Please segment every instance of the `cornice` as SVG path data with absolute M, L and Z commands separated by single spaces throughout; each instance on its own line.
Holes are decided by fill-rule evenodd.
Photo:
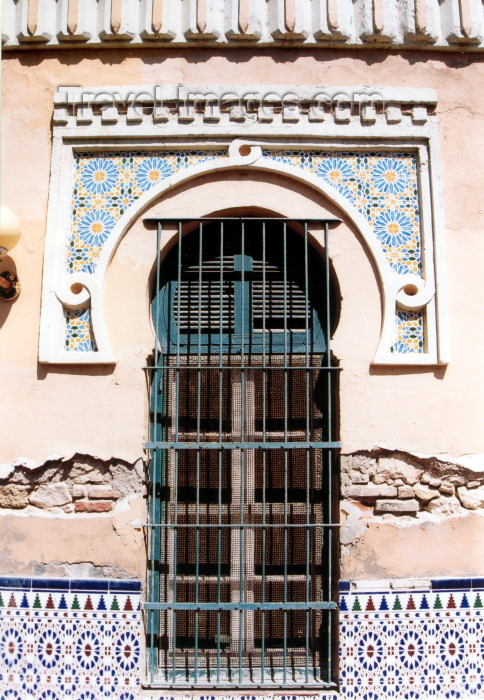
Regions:
M 340 47 L 396 49 L 442 49 L 463 51 L 480 50 L 484 47 L 484 14 L 481 0 L 319 0 L 200 0 L 3 0 L 2 15 L 2 38 L 4 50 L 23 48 L 57 48 L 169 47 L 245 48 L 255 50 L 259 47 Z

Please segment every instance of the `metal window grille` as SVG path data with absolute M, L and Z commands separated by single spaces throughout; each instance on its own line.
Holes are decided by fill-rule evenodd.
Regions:
M 150 462 L 149 585 L 146 613 L 149 675 L 153 687 L 308 687 L 333 685 L 337 603 L 337 542 L 336 471 L 338 444 L 332 415 L 338 374 L 331 362 L 331 286 L 328 243 L 328 222 L 221 218 L 177 222 L 177 244 L 162 262 L 158 255 L 153 312 L 157 342 L 152 370 Z M 309 243 L 310 225 L 324 231 L 325 252 L 323 259 Z M 158 220 L 158 251 L 164 226 L 174 226 L 174 221 Z

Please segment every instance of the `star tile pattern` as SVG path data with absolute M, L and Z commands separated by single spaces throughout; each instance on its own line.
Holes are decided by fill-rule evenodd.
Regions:
M 101 698 L 115 698 L 119 700 L 135 700 L 139 699 L 141 640 L 140 600 L 140 583 L 133 581 L 103 581 L 8 579 L 0 579 L 0 700 L 8 700 L 34 698 L 38 700 L 97 700 Z
M 398 274 L 421 274 L 421 253 L 420 224 L 416 155 L 411 153 L 360 152 L 288 151 L 264 150 L 263 156 L 274 161 L 295 166 L 321 178 L 330 185 L 366 218 L 374 233 L 390 266 Z M 226 157 L 225 151 L 199 151 L 127 152 L 79 153 L 75 156 L 74 179 L 71 204 L 72 214 L 66 261 L 68 271 L 94 274 L 101 251 L 117 221 L 137 199 L 159 182 L 190 166 Z M 394 354 L 419 353 L 424 352 L 424 320 L 422 312 L 405 313 L 398 311 L 396 319 L 396 341 L 392 348 Z M 95 350 L 88 309 L 77 311 L 66 311 L 64 346 L 68 352 L 82 352 Z
M 457 580 L 444 582 L 444 588 L 438 588 L 442 582 L 437 581 L 427 590 L 358 592 L 342 591 L 340 599 L 340 697 L 362 700 L 383 700 L 387 698 L 398 700 L 441 700 L 453 698 L 464 700 L 484 697 L 484 643 L 482 623 L 483 619 L 484 580 Z
M 373 591 L 352 588 L 349 581 L 340 582 L 339 652 L 340 656 L 339 691 L 304 694 L 304 700 L 354 699 L 359 700 L 445 700 L 449 699 L 476 700 L 484 696 L 484 632 L 482 623 L 484 606 L 484 579 L 436 579 L 429 588 L 410 590 L 379 588 L 377 580 Z M 95 700 L 102 698 L 137 700 L 140 696 L 142 629 L 140 618 L 140 583 L 135 581 L 96 581 L 0 578 L 0 700 L 33 698 L 37 700 Z M 194 694 L 160 696 L 165 700 L 231 700 L 233 695 Z M 268 692 L 263 697 L 272 700 L 296 700 L 299 695 Z M 257 700 L 257 696 L 246 695 L 236 700 Z

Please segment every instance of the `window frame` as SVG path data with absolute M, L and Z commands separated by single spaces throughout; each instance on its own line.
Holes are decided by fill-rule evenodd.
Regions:
M 154 376 L 155 389 L 152 393 L 152 412 L 154 416 L 151 441 L 146 445 L 152 453 L 151 488 L 152 498 L 150 504 L 151 550 L 150 562 L 152 567 L 157 563 L 155 550 L 159 551 L 159 529 L 155 525 L 161 521 L 163 506 L 160 499 L 156 497 L 156 488 L 160 481 L 162 473 L 168 470 L 167 462 L 163 455 L 163 450 L 178 449 L 183 443 L 183 435 L 178 434 L 170 436 L 171 440 L 166 441 L 166 432 L 163 436 L 155 417 L 168 409 L 169 398 L 166 397 L 170 392 L 165 390 L 165 396 L 159 396 L 160 384 L 160 372 L 169 371 L 169 367 L 165 365 L 164 354 L 168 351 L 174 351 L 171 343 L 166 341 L 166 335 L 165 340 L 160 342 L 155 349 Z M 149 583 L 148 602 L 144 605 L 147 614 L 148 650 L 148 668 L 152 686 L 158 687 L 181 688 L 192 687 L 194 683 L 177 683 L 174 671 L 172 684 L 159 678 L 156 644 L 153 643 L 159 629 L 154 621 L 162 610 L 168 609 L 167 605 L 156 601 L 156 592 L 159 588 L 159 575 L 152 569 Z M 296 688 L 300 687 L 323 688 L 334 687 L 334 653 L 331 649 L 334 645 L 336 625 L 332 625 L 333 629 L 327 637 L 327 656 L 328 672 L 324 681 L 308 682 L 308 665 L 306 660 L 306 674 L 305 681 L 299 677 L 288 682 L 286 676 L 286 659 L 284 655 L 284 678 L 282 683 L 278 678 L 269 683 L 262 670 L 262 676 L 258 685 L 241 678 L 240 671 L 238 681 L 229 683 L 221 682 L 219 687 L 241 688 L 268 687 L 275 689 Z M 325 594 L 328 601 L 314 601 L 314 609 L 327 611 L 328 619 L 337 608 L 337 578 L 333 575 L 337 567 L 335 554 L 334 550 L 330 555 L 330 561 L 329 565 L 334 571 L 328 577 Z M 340 446 L 333 436 L 334 429 L 331 425 L 331 417 L 328 416 L 330 425 L 328 427 L 330 439 L 313 443 L 306 437 L 305 449 L 311 449 L 326 450 L 329 461 L 337 462 L 336 454 Z M 326 299 L 326 316 L 327 352 L 323 355 L 326 359 L 326 366 L 318 369 L 327 370 L 328 386 L 334 386 L 332 379 L 335 375 L 334 370 L 339 369 L 331 364 L 330 341 L 330 301 L 328 293 Z M 158 324 L 160 317 L 165 324 L 166 316 L 167 301 L 174 299 L 173 290 L 169 296 L 165 294 L 160 303 L 160 294 L 156 292 L 153 307 L 157 329 L 157 338 L 161 338 Z M 331 518 L 328 527 L 337 529 L 338 525 L 335 517 L 334 485 L 332 484 L 328 495 Z M 328 223 L 324 222 L 326 251 L 325 256 L 325 280 L 329 290 L 330 285 L 328 242 Z M 307 343 L 304 351 L 299 342 L 292 350 L 293 353 L 305 354 L 307 366 L 309 362 L 309 349 Z M 288 345 L 286 341 L 276 347 L 274 352 L 285 353 L 285 366 L 287 362 Z M 156 289 L 159 290 L 161 285 L 161 269 L 160 256 L 158 255 L 156 282 Z M 177 344 L 175 349 L 177 354 L 177 364 L 179 368 L 181 332 L 176 330 Z M 242 341 L 238 350 L 242 357 L 242 376 L 244 371 L 244 353 L 250 351 Z M 200 353 L 206 352 L 210 353 L 211 347 L 209 342 L 205 348 L 199 340 L 196 344 L 200 358 Z M 213 687 L 213 682 L 200 682 L 195 671 L 195 687 Z M 193 350 L 193 345 L 190 341 L 182 348 L 188 358 Z M 297 220 L 303 222 L 306 245 L 307 251 L 308 229 L 308 220 Z M 183 235 L 182 223 L 178 219 L 178 242 L 181 243 Z M 293 220 L 283 219 L 276 219 L 284 222 L 284 241 L 286 236 L 286 225 Z M 160 240 L 163 222 L 158 221 L 158 244 Z M 238 221 L 253 223 L 254 218 L 237 218 Z M 220 359 L 225 348 L 219 338 Z M 265 434 L 264 448 L 275 447 L 268 442 Z M 226 444 L 222 445 L 219 435 L 218 449 L 228 448 Z M 249 447 L 242 442 L 239 446 L 242 452 Z M 200 227 L 207 223 L 206 219 L 198 220 Z M 331 389 L 328 398 L 328 405 L 331 412 Z M 275 608 L 275 604 L 266 603 L 267 609 Z M 216 218 L 209 221 L 227 221 L 227 219 Z M 286 611 L 291 609 L 291 603 L 285 604 Z M 286 424 L 284 437 L 287 444 L 287 425 Z M 241 610 L 242 598 L 239 604 L 234 610 Z M 319 344 L 319 355 L 323 354 L 321 347 L 326 347 Z M 158 538 L 158 543 L 153 547 L 153 541 Z M 263 219 L 273 223 L 275 219 Z M 330 534 L 329 541 L 333 540 L 334 535 Z M 170 609 L 177 609 L 174 603 Z M 296 609 L 298 605 L 294 604 L 292 609 Z M 248 609 L 245 603 L 243 610 Z M 309 602 L 304 609 L 308 610 Z M 287 580 L 287 571 L 284 576 Z M 242 284 L 244 280 L 242 271 Z M 308 286 L 305 293 L 308 294 Z M 286 533 L 288 528 L 284 526 Z M 306 338 L 308 337 L 306 328 Z

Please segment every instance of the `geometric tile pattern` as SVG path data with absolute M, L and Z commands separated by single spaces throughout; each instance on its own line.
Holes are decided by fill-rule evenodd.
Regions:
M 399 353 L 420 353 L 424 352 L 424 319 L 422 311 L 404 311 L 398 308 L 396 312 L 397 326 L 397 338 L 396 342 L 392 348 L 392 352 Z
M 66 323 L 64 343 L 64 349 L 67 351 L 81 351 L 79 352 L 93 351 L 97 349 L 93 336 L 91 322 L 91 312 L 90 307 L 78 310 L 66 309 Z
M 430 587 L 413 590 L 381 588 L 375 580 L 373 590 L 352 589 L 349 582 L 340 582 L 339 652 L 340 656 L 339 692 L 308 693 L 304 700 L 354 699 L 359 700 L 436 700 L 456 698 L 477 700 L 484 697 L 484 579 L 433 580 Z M 0 700 L 32 698 L 39 700 L 95 700 L 102 698 L 137 700 L 140 696 L 142 630 L 140 618 L 140 584 L 135 581 L 86 581 L 59 579 L 28 579 L 2 578 L 0 582 Z M 234 695 L 213 696 L 188 693 L 184 695 L 164 695 L 162 700 L 231 700 Z M 295 700 L 299 696 L 269 692 L 263 695 L 270 700 Z M 256 700 L 256 696 L 246 695 L 238 700 Z
M 320 177 L 333 187 L 366 218 L 389 264 L 399 274 L 411 273 L 419 275 L 422 269 L 419 202 L 416 155 L 411 153 L 294 151 L 277 151 L 265 150 L 262 155 L 277 162 L 288 163 Z M 226 156 L 225 151 L 195 151 L 127 152 L 79 153 L 75 155 L 74 176 L 71 206 L 72 215 L 66 258 L 67 269 L 70 273 L 81 271 L 93 274 L 101 252 L 115 224 L 128 208 L 144 193 L 160 181 L 185 168 Z M 398 311 L 396 320 L 397 338 L 392 350 L 396 353 L 422 353 L 424 349 L 424 332 L 423 313 L 419 311 L 410 313 Z M 88 308 L 75 311 L 66 311 L 64 346 L 65 351 L 95 351 Z
M 75 155 L 73 191 L 71 204 L 72 214 L 67 256 L 67 268 L 69 272 L 83 271 L 92 273 L 95 269 L 100 252 L 115 224 L 133 202 L 162 180 L 188 167 L 222 157 L 226 157 L 226 153 L 219 151 L 175 151 L 162 153 L 150 152 L 82 153 Z
M 390 265 L 399 273 L 421 274 L 420 249 L 420 227 L 416 155 L 411 153 L 355 152 L 324 152 L 312 150 L 308 151 L 263 151 L 263 155 L 277 162 L 288 163 L 320 177 L 335 189 L 367 219 Z
M 342 697 L 366 700 L 379 700 L 385 698 L 394 698 L 398 700 L 456 698 L 483 698 L 484 691 L 483 586 L 484 582 L 480 578 L 475 587 L 466 582 L 466 588 L 456 588 L 461 582 L 449 582 L 448 588 L 434 588 L 412 591 L 341 592 L 340 601 L 339 651 L 340 655 L 340 689 Z
M 0 700 L 35 698 L 37 700 L 96 700 L 100 698 L 115 698 L 119 700 L 135 700 L 139 699 L 141 640 L 140 607 L 140 583 L 133 581 L 81 581 L 61 579 L 0 579 Z
M 420 218 L 416 155 L 411 153 L 337 152 L 311 151 L 263 151 L 263 155 L 276 161 L 293 165 L 320 177 L 334 188 L 366 218 L 376 237 L 389 264 L 399 274 L 411 274 L 420 275 L 422 270 L 421 251 Z M 397 311 L 397 339 L 391 350 L 396 353 L 424 353 L 424 330 L 423 315 L 422 311 L 410 312 Z

